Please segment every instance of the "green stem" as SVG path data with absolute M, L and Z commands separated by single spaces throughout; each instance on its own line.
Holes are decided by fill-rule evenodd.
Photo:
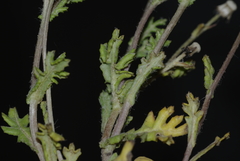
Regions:
M 209 20 L 206 24 L 199 24 L 193 31 L 191 35 L 178 49 L 172 56 L 168 61 L 169 62 L 170 62 L 174 59 L 181 53 L 183 49 L 189 45 L 191 43 L 203 33 L 208 30 L 212 28 L 213 23 L 215 23 L 220 17 L 220 15 L 218 14 L 216 15 Z M 204 26 L 201 26 L 202 25 Z

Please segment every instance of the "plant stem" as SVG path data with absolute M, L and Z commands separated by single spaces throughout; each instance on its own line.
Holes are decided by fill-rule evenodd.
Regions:
M 35 67 L 39 68 L 41 55 L 43 54 L 43 62 L 45 61 L 47 48 L 47 38 L 49 22 L 50 17 L 54 0 L 44 0 L 43 3 L 42 21 L 41 22 L 36 45 L 33 63 L 33 68 L 35 68 Z M 37 151 L 38 156 L 40 160 L 41 161 L 45 161 L 43 151 L 41 145 L 36 139 L 36 132 L 38 131 L 37 122 L 37 112 L 38 104 L 36 101 L 32 100 L 31 102 L 30 100 L 29 113 L 29 117 L 31 134 L 33 143 Z M 37 81 L 32 70 L 31 83 L 31 88 L 33 88 Z M 50 114 L 49 117 L 51 117 Z
M 204 115 L 199 124 L 199 128 L 198 132 L 200 132 L 200 130 L 204 121 L 206 117 L 209 106 L 211 100 L 215 90 L 222 77 L 226 70 L 232 58 L 240 43 L 240 31 L 232 47 L 225 60 L 216 76 L 210 88 L 208 93 L 206 94 L 204 102 L 201 110 L 204 111 Z
M 204 102 L 201 109 L 204 113 L 204 114 L 200 122 L 199 121 L 198 132 L 199 133 L 204 121 L 206 117 L 209 106 L 211 100 L 215 90 L 218 84 L 227 68 L 234 54 L 240 43 L 240 31 L 233 45 L 224 62 L 218 73 L 213 82 L 210 88 L 208 93 L 206 94 Z M 184 155 L 183 161 L 188 161 L 191 155 L 192 151 L 194 147 L 190 144 L 192 143 L 190 142 L 189 141 Z
M 153 51 L 155 52 L 153 53 L 159 53 L 165 42 L 175 26 L 176 26 L 177 23 L 183 13 L 188 6 L 189 1 L 187 0 L 180 2 L 178 9 L 177 7 L 177 10 L 171 20 L 167 26 L 158 43 Z
M 151 67 L 149 65 L 149 70 L 145 70 L 146 73 L 136 77 L 133 85 L 128 93 L 129 99 L 126 99 L 126 100 L 122 108 L 122 110 L 117 121 L 113 131 L 112 136 L 114 136 L 120 134 L 121 130 L 128 115 L 130 109 L 133 105 L 134 103 L 133 99 L 135 99 L 136 92 L 137 92 L 142 84 L 145 80 L 145 79 L 148 75 L 150 70 L 151 70 Z M 166 40 L 168 36 L 174 27 L 181 16 L 183 12 L 187 6 L 187 4 L 184 0 L 184 3 L 180 3 L 180 5 L 177 10 L 164 32 L 155 49 L 154 48 L 154 53 L 159 53 L 160 49 Z
M 149 4 L 151 3 L 151 0 L 149 0 L 147 5 L 146 5 L 142 18 L 141 16 L 141 20 L 140 20 L 134 35 L 133 38 L 133 40 L 131 46 L 129 46 L 128 51 L 133 50 L 131 49 L 136 49 L 144 27 L 149 17 L 153 11 L 158 5 L 153 5 Z
M 191 155 L 193 148 L 192 144 L 190 143 L 192 142 L 188 142 L 186 150 L 184 154 L 184 157 L 182 161 L 189 161 L 189 159 Z
M 214 23 L 221 17 L 219 16 L 221 15 L 217 14 L 209 20 L 206 24 L 199 24 L 193 31 L 191 35 L 178 49 L 172 56 L 168 61 L 169 62 L 170 62 L 174 59 L 182 52 L 183 48 L 187 47 L 190 43 L 191 43 L 203 33 L 208 30 L 212 28 L 214 26 L 216 26 L 212 24 Z
M 36 133 L 38 129 L 37 124 L 37 108 L 38 104 L 35 100 L 31 100 L 29 108 L 29 114 L 30 130 L 33 144 L 36 149 L 36 152 L 40 161 L 45 161 L 43 151 L 41 144 L 37 142 Z

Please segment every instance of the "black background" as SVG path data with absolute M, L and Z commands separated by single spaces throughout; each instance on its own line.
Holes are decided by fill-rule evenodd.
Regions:
M 64 136 L 67 140 L 62 144 L 66 146 L 73 141 L 77 148 L 81 148 L 83 153 L 79 160 L 100 160 L 100 152 L 98 145 L 100 138 L 100 106 L 98 102 L 99 93 L 105 88 L 99 65 L 99 45 L 108 41 L 114 28 L 119 28 L 125 37 L 125 41 L 120 48 L 122 53 L 126 52 L 127 42 L 133 34 L 145 7 L 146 1 L 130 0 L 115 1 L 105 0 L 87 0 L 82 3 L 70 5 L 69 11 L 63 14 L 50 23 L 48 43 L 48 50 L 56 50 L 57 55 L 66 52 L 71 61 L 70 66 L 65 70 L 71 73 L 68 79 L 59 81 L 60 85 L 53 85 L 52 89 L 54 114 L 56 131 Z M 37 17 L 41 12 L 42 0 L 29 1 L 8 1 L 1 5 L 1 10 L 5 12 L 2 16 L 1 45 L 1 112 L 6 113 L 10 107 L 16 107 L 21 118 L 28 113 L 28 107 L 25 102 L 29 87 L 30 76 L 36 40 L 40 21 Z M 166 78 L 157 80 L 140 93 L 136 105 L 132 108 L 133 121 L 125 130 L 140 127 L 149 111 L 153 110 L 155 114 L 164 106 L 175 105 L 176 114 L 182 114 L 181 104 L 186 101 L 185 95 L 190 91 L 203 102 L 205 91 L 203 85 L 203 67 L 201 59 L 204 54 L 209 55 L 217 73 L 239 31 L 239 24 L 240 12 L 236 11 L 230 21 L 223 20 L 213 29 L 205 33 L 196 40 L 202 47 L 201 53 L 194 56 L 196 63 L 196 69 L 183 78 L 177 79 Z M 215 136 L 221 136 L 230 131 L 231 138 L 212 150 L 199 160 L 236 161 L 240 159 L 239 153 L 240 149 L 240 120 L 239 116 L 240 112 L 239 86 L 240 76 L 240 53 L 238 49 L 233 59 L 218 87 L 211 103 L 207 117 L 193 154 L 201 150 L 214 141 Z M 212 1 L 206 0 L 197 0 L 192 6 L 187 9 L 169 38 L 172 42 L 171 46 L 166 50 L 166 54 L 170 55 L 189 37 L 192 30 L 200 23 L 207 22 L 215 13 L 216 6 L 225 2 L 225 0 Z M 137 140 L 133 153 L 134 157 L 142 155 L 151 158 L 156 161 L 161 160 L 182 160 L 185 149 L 187 136 L 175 138 L 175 145 L 168 146 L 164 144 L 151 142 L 142 144 Z M 25 145 L 21 143 L 16 143 L 16 137 L 1 133 L 1 160 L 7 161 L 18 160 L 38 160 L 36 155 Z M 156 18 L 166 18 L 170 20 L 178 5 L 177 0 L 169 0 L 157 8 L 152 15 Z M 2 119 L 0 125 L 6 125 Z

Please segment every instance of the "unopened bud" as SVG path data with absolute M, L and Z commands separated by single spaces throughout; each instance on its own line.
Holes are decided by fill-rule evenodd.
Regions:
M 201 51 L 201 47 L 199 43 L 195 42 L 192 43 L 192 44 L 188 46 L 184 49 L 185 51 L 188 55 L 188 57 L 190 57 L 194 55 L 192 54 L 199 53 Z
M 223 4 L 222 4 L 218 6 L 217 7 L 217 11 L 220 16 L 224 18 L 230 19 L 232 14 L 236 9 L 237 11 L 237 6 L 232 0 L 228 0 L 228 1 Z

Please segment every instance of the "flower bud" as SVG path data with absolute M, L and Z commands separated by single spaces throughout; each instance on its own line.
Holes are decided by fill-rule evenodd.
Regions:
M 224 18 L 230 19 L 232 14 L 236 9 L 237 11 L 237 6 L 232 0 L 228 0 L 227 2 L 218 6 L 217 7 L 217 11 L 220 16 Z

